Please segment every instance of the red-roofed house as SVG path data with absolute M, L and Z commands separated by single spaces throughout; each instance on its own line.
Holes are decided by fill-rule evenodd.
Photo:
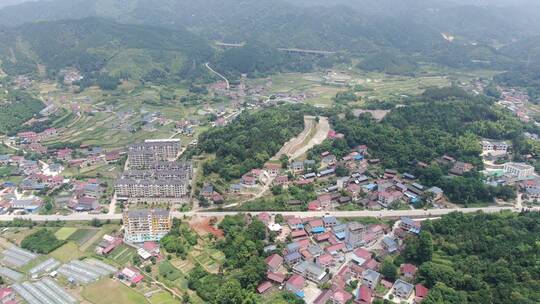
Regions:
M 273 272 L 277 272 L 278 270 L 281 266 L 283 262 L 283 257 L 277 254 L 272 254 L 265 259 L 265 261 L 268 267 L 269 271 Z
M 332 290 L 328 289 L 326 290 L 325 290 L 314 300 L 313 304 L 325 304 L 329 301 L 332 294 Z
M 125 279 L 127 279 L 130 283 L 135 284 L 137 284 L 142 281 L 144 277 L 134 268 L 130 267 L 127 267 L 122 270 L 121 275 L 123 275 Z
M 272 285 L 272 283 L 268 281 L 266 281 L 262 283 L 257 287 L 257 292 L 260 294 L 262 294 L 266 292 L 271 289 Z
M 288 177 L 287 175 L 280 175 L 275 178 L 273 182 L 274 185 L 285 185 L 289 182 Z
M 276 283 L 281 284 L 284 282 L 286 277 L 285 274 L 272 272 L 268 272 L 267 275 L 267 279 Z
M 371 304 L 372 302 L 372 292 L 370 288 L 366 285 L 361 285 L 358 290 L 358 292 L 356 298 L 354 302 L 358 304 Z
M 417 267 L 414 265 L 409 263 L 405 263 L 400 265 L 400 274 L 406 279 L 411 279 L 415 277 L 417 271 Z
M 341 289 L 335 291 L 330 298 L 332 304 L 344 304 L 348 301 L 352 299 L 352 295 L 349 293 Z
M 105 155 L 105 159 L 108 164 L 110 164 L 118 162 L 120 159 L 121 158 L 120 153 L 119 151 L 110 151 L 112 152 L 107 152 Z
M 359 248 L 354 251 L 355 256 L 362 259 L 366 261 L 372 258 L 372 253 L 371 252 L 367 250 L 362 248 Z
M 378 269 L 379 265 L 379 263 L 374 259 L 369 259 L 363 266 L 367 269 L 375 270 Z
M 155 255 L 155 254 L 159 254 L 160 251 L 160 247 L 158 243 L 153 241 L 143 242 L 143 249 L 149 253 Z
M 268 163 L 264 165 L 264 167 L 269 174 L 269 175 L 274 176 L 275 176 L 279 173 L 282 168 L 281 164 L 269 163 Z
M 5 287 L 0 289 L 0 303 L 5 304 L 9 303 L 10 301 L 14 301 L 16 296 L 12 288 L 8 287 Z
M 315 240 L 318 242 L 322 242 L 328 240 L 330 236 L 330 232 L 326 232 L 321 234 L 315 235 Z
M 343 243 L 337 243 L 339 244 L 332 245 L 325 248 L 326 251 L 330 254 L 335 254 L 341 251 L 345 248 L 345 244 Z
M 72 158 L 72 150 L 68 148 L 64 148 L 66 149 L 61 149 L 56 152 L 56 157 L 58 160 L 65 161 L 70 161 Z
M 266 225 L 268 225 L 271 220 L 271 218 L 270 214 L 266 212 L 262 212 L 257 215 L 257 218 Z
M 248 173 L 243 176 L 242 175 L 241 182 L 243 185 L 252 186 L 256 185 L 257 181 L 257 178 Z
M 297 274 L 293 274 L 287 281 L 285 285 L 287 290 L 294 293 L 301 292 L 303 289 L 305 285 L 305 279 L 301 276 Z
M 318 196 L 317 200 L 320 202 L 321 206 L 321 207 L 325 208 L 329 206 L 331 203 L 332 199 L 332 195 L 328 194 L 325 194 Z
M 316 262 L 319 265 L 323 267 L 328 267 L 334 265 L 334 257 L 330 254 L 326 253 L 328 254 L 319 255 L 321 256 L 317 257 Z
M 308 236 L 305 230 L 301 229 L 303 230 L 295 230 L 291 232 L 291 236 L 293 240 L 294 239 L 303 238 Z
M 429 292 L 429 289 L 422 285 L 423 284 L 418 284 L 416 285 L 415 286 L 415 298 L 414 302 L 417 303 L 419 303 L 425 299 Z
M 304 249 L 308 248 L 310 245 L 310 240 L 306 238 L 307 239 L 302 239 L 295 242 L 297 245 L 298 243 L 299 248 Z
M 321 205 L 319 201 L 316 200 L 309 203 L 308 204 L 308 210 L 311 211 L 320 211 L 322 209 Z

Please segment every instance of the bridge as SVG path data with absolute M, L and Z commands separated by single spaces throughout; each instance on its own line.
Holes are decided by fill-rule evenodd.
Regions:
M 336 54 L 336 52 L 331 51 L 311 50 L 307 49 L 291 48 L 278 48 L 278 50 L 284 52 L 292 54 L 305 54 L 309 55 L 326 56 Z
M 277 48 L 278 51 L 285 52 L 291 54 L 309 55 L 324 56 L 328 56 L 336 54 L 337 52 L 332 51 L 316 50 L 309 49 L 291 48 Z M 216 46 L 226 48 L 239 48 L 245 46 L 245 42 L 237 43 L 227 43 L 218 41 L 214 43 Z

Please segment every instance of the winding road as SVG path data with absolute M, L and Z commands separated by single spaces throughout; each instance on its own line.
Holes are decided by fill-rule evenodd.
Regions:
M 206 68 L 207 68 L 212 72 L 221 78 L 225 81 L 227 86 L 227 90 L 231 89 L 230 88 L 230 84 L 227 78 L 210 67 L 208 62 L 205 64 Z

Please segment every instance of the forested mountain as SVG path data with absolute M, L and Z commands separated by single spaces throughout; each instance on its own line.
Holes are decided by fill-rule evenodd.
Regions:
M 8 7 L 0 10 L 0 25 L 15 26 L 27 22 L 96 16 L 105 17 L 123 23 L 152 25 L 176 29 L 184 27 L 206 39 L 233 42 L 257 41 L 273 47 L 289 47 L 346 52 L 361 58 L 384 49 L 413 57 L 417 61 L 430 61 L 455 67 L 467 67 L 472 66 L 506 68 L 509 60 L 492 46 L 510 43 L 514 39 L 535 33 L 540 27 L 538 11 L 512 7 L 506 8 L 453 4 L 448 1 L 433 1 L 421 0 L 403 1 L 395 0 L 319 1 L 285 0 L 206 0 L 196 1 L 174 0 L 53 0 Z M 446 41 L 442 35 L 443 31 L 455 37 L 453 42 Z
M 5 29 L 0 32 L 0 52 L 3 70 L 11 74 L 19 74 L 36 72 L 38 63 L 45 66 L 49 76 L 53 76 L 61 69 L 72 66 L 80 69 L 82 73 L 86 75 L 97 72 L 104 71 L 111 75 L 142 78 L 156 70 L 161 73 L 172 74 L 179 74 L 186 71 L 185 66 L 189 67 L 194 62 L 201 63 L 210 59 L 213 54 L 212 48 L 201 38 L 185 30 L 169 30 L 146 26 L 118 24 L 104 19 L 94 18 L 88 18 L 80 20 L 29 23 L 13 29 Z

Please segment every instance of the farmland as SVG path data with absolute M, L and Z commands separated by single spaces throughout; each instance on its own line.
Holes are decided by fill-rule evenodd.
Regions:
M 73 234 L 77 231 L 77 228 L 71 227 L 63 227 L 56 231 L 55 236 L 60 240 L 66 240 Z
M 143 296 L 132 289 L 115 280 L 108 279 L 104 279 L 84 287 L 82 292 L 82 296 L 89 301 L 95 304 L 126 303 L 141 304 L 149 303 Z

